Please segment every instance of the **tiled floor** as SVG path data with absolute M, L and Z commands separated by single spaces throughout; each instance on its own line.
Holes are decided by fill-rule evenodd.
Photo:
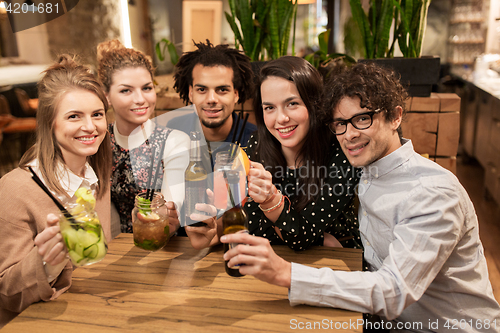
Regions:
M 485 255 L 488 263 L 488 267 L 490 278 L 495 296 L 498 302 L 500 302 L 500 256 L 497 254 L 500 253 L 500 210 L 499 205 L 492 200 L 484 190 L 484 171 L 477 161 L 458 158 L 457 169 L 457 175 L 460 181 L 467 191 L 474 205 L 478 218 L 480 235 L 485 251 Z

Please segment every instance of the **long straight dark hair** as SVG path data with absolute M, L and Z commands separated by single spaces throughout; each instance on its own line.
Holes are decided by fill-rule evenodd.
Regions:
M 253 103 L 258 130 L 258 144 L 256 148 L 257 155 L 264 166 L 270 168 L 274 184 L 282 180 L 277 177 L 287 166 L 280 142 L 269 132 L 264 122 L 261 92 L 260 87 L 267 78 L 272 76 L 286 79 L 294 83 L 308 111 L 309 117 L 309 129 L 303 145 L 297 155 L 296 165 L 301 165 L 311 168 L 316 168 L 315 172 L 307 172 L 307 177 L 298 176 L 299 186 L 305 185 L 301 188 L 310 189 L 309 185 L 315 184 L 319 190 L 321 186 L 321 180 L 326 178 L 328 169 L 320 166 L 326 166 L 328 160 L 329 144 L 333 136 L 325 124 L 320 111 L 323 83 L 321 75 L 311 64 L 302 58 L 291 56 L 285 56 L 278 59 L 270 61 L 262 67 Z M 302 210 L 308 203 L 316 198 L 320 193 L 313 197 L 303 194 L 299 191 L 297 196 L 292 199 L 297 210 Z

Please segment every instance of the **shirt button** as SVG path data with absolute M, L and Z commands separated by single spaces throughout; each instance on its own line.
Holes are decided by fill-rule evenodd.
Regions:
M 364 180 L 364 183 L 367 184 L 369 182 L 366 180 Z
M 370 242 L 368 240 L 366 243 L 367 246 L 371 246 Z
M 365 211 L 363 211 L 363 215 L 366 216 L 367 216 L 367 212 Z

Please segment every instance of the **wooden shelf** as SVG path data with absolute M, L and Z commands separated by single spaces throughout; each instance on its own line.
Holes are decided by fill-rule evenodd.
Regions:
M 476 19 L 468 19 L 454 20 L 450 20 L 449 23 L 451 24 L 455 24 L 472 23 L 482 23 L 484 22 L 484 18 L 478 18 Z
M 470 40 L 472 41 L 448 41 L 449 44 L 456 45 L 471 45 L 480 44 L 484 44 L 485 42 L 484 40 L 478 41 L 474 41 Z

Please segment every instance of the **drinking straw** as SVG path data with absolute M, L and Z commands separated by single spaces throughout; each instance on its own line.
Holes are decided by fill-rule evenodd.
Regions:
M 236 152 L 236 146 L 238 146 L 239 148 L 244 131 L 249 115 L 249 113 L 248 112 L 245 116 L 244 121 L 243 119 L 241 130 L 236 141 L 234 142 L 235 144 L 232 148 L 230 155 L 232 159 L 233 158 Z
M 239 116 L 242 121 L 244 117 L 243 105 L 242 108 L 239 113 Z M 241 129 L 243 130 L 243 126 Z M 241 136 L 241 132 L 240 130 L 240 134 Z M 236 139 L 235 144 L 237 141 Z
M 230 133 L 232 130 L 233 132 L 233 140 L 234 138 L 235 132 L 237 129 L 238 128 L 234 125 L 236 125 L 236 121 L 233 121 Z M 208 140 L 207 143 L 208 145 Z
M 228 193 L 232 206 L 232 207 L 236 207 L 232 193 L 232 192 L 227 179 L 227 175 L 225 170 L 222 171 L 224 180 L 227 188 Z
M 152 152 L 151 163 L 148 178 L 148 184 L 151 184 L 152 174 L 154 165 L 155 153 L 155 145 L 153 144 L 152 148 Z M 151 186 L 148 186 L 146 193 L 146 199 L 148 199 L 150 195 Z
M 160 151 L 160 158 L 158 159 L 157 166 L 154 179 L 153 182 L 150 187 L 151 187 L 150 198 L 149 198 L 152 202 L 154 194 L 157 180 L 158 178 L 159 171 L 161 166 L 162 159 L 166 141 L 166 138 L 162 143 Z
M 235 142 L 236 134 L 238 130 L 239 120 L 240 122 L 240 117 L 238 114 L 237 117 L 234 129 L 233 135 L 231 141 L 231 143 L 234 143 Z
M 46 192 L 56 205 L 63 214 L 68 221 L 72 223 L 76 223 L 76 221 L 72 214 L 68 212 L 66 208 L 60 203 L 58 199 L 56 199 L 50 191 L 41 180 L 33 170 L 30 166 L 28 168 L 32 174 L 32 179 Z
M 243 135 L 244 130 L 248 119 L 249 118 L 249 114 L 248 112 L 245 116 L 245 117 L 242 124 L 241 130 L 239 134 L 238 138 L 235 143 L 239 145 L 241 143 L 241 139 Z

